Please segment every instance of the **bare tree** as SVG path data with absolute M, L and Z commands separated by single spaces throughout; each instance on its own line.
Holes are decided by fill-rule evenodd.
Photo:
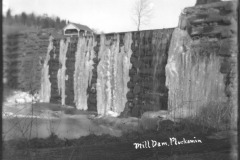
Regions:
M 152 17 L 153 12 L 151 0 L 136 0 L 136 2 L 134 3 L 132 11 L 133 11 L 133 20 L 137 26 L 137 30 L 139 31 L 141 26 L 144 25 L 145 25 L 149 22 Z

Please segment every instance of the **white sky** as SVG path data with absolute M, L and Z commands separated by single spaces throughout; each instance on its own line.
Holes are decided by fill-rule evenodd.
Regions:
M 106 32 L 113 32 L 132 31 L 136 30 L 136 27 L 132 20 L 131 15 L 132 11 L 131 10 L 135 1 L 136 0 L 3 0 L 3 12 L 7 10 L 8 8 L 12 9 L 13 14 L 17 14 L 23 12 L 29 13 L 33 12 L 37 14 L 42 14 L 46 13 L 49 16 L 58 16 L 62 19 L 66 19 L 72 22 L 78 23 Z M 141 29 L 156 29 L 176 27 L 178 23 L 180 12 L 186 7 L 194 6 L 197 0 L 151 0 L 151 7 L 153 7 L 154 12 L 153 17 L 148 25 L 142 27 Z

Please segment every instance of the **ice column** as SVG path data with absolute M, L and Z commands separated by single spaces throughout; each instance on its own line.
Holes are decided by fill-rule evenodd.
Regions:
M 97 68 L 98 77 L 97 80 L 97 108 L 98 114 L 104 115 L 110 110 L 111 100 L 111 89 L 110 80 L 111 76 L 110 67 L 110 59 L 111 51 L 109 47 L 110 43 L 106 40 L 105 35 L 101 35 L 100 49 L 98 59 L 99 57 L 100 61 Z
M 129 70 L 131 67 L 130 58 L 132 53 L 131 49 L 131 45 L 132 41 L 131 33 L 126 33 L 124 36 L 124 45 L 120 47 L 119 45 L 120 39 L 119 34 L 116 34 L 107 39 L 106 39 L 105 35 L 101 35 L 101 42 L 99 55 L 100 63 L 99 61 L 97 72 L 98 72 L 97 87 L 97 106 L 98 114 L 105 115 L 111 114 L 113 112 L 119 114 L 124 110 L 125 104 L 127 100 L 126 97 L 126 93 L 128 92 L 127 83 L 130 79 L 129 74 Z
M 66 77 L 66 58 L 67 60 L 66 56 L 68 48 L 68 44 L 70 43 L 70 38 L 65 39 L 60 41 L 60 45 L 59 62 L 61 67 L 58 71 L 57 77 L 58 81 L 58 87 L 59 91 L 61 94 L 61 101 L 62 105 L 65 105 L 65 97 L 66 99 L 65 90 L 65 80 L 69 77 Z
M 88 85 L 90 85 L 92 77 L 93 61 L 94 56 L 95 58 L 95 52 L 94 54 L 93 48 L 96 44 L 93 37 L 86 38 L 84 37 L 79 37 L 76 54 L 75 53 L 76 59 L 75 65 L 74 80 L 74 100 L 77 109 L 86 110 L 88 109 L 87 102 L 88 96 L 87 91 Z
M 49 78 L 50 77 L 49 74 L 49 67 L 48 63 L 50 59 L 50 51 L 54 48 L 52 40 L 54 39 L 51 36 L 49 39 L 49 44 L 47 53 L 42 70 L 41 83 L 40 98 L 42 102 L 48 102 L 50 101 L 51 91 L 51 84 Z

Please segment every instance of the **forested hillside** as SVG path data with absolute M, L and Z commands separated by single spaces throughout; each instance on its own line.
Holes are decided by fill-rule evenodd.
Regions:
M 3 25 L 12 26 L 21 26 L 39 28 L 49 28 L 62 29 L 69 21 L 67 23 L 67 20 L 60 19 L 60 17 L 49 17 L 47 14 L 39 15 L 32 13 L 30 14 L 23 12 L 20 14 L 13 15 L 11 10 L 9 8 L 5 16 L 3 14 Z

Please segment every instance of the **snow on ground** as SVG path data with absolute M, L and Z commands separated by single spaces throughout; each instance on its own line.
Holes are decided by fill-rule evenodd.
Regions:
M 4 139 L 27 138 L 32 138 L 36 137 L 40 138 L 44 138 L 48 137 L 52 132 L 60 137 L 58 138 L 69 138 L 67 139 L 77 138 L 91 134 L 101 135 L 102 134 L 109 134 L 113 136 L 121 136 L 122 131 L 118 129 L 114 129 L 113 127 L 102 124 L 96 125 L 92 120 L 88 118 L 90 116 L 86 114 L 75 114 L 73 115 L 65 114 L 61 107 L 56 108 L 52 109 L 51 107 L 47 108 L 45 102 L 42 106 L 40 102 L 37 105 L 38 106 L 27 103 L 25 104 L 19 104 L 11 106 L 4 106 L 3 117 L 3 135 Z M 53 104 L 49 104 L 49 106 L 54 106 Z M 33 107 L 33 111 L 32 113 L 31 107 Z M 29 127 L 31 123 L 32 127 Z
M 35 102 L 34 104 L 31 99 L 38 99 L 36 98 L 25 92 L 16 91 L 6 98 L 3 104 L 2 116 L 3 116 L 3 139 L 30 138 L 44 138 L 48 137 L 52 132 L 60 137 L 58 138 L 69 138 L 67 139 L 77 138 L 91 134 L 101 135 L 102 134 L 109 134 L 113 136 L 121 136 L 122 132 L 127 130 L 127 128 L 132 129 L 133 126 L 136 126 L 136 123 L 127 122 L 126 119 L 121 120 L 118 118 L 112 118 L 116 116 L 114 113 L 110 113 L 108 117 L 95 117 L 95 115 L 90 113 L 83 112 L 76 110 L 69 106 L 64 106 L 56 104 Z M 126 128 L 122 127 L 124 124 L 129 124 Z M 116 120 L 117 124 L 110 122 Z M 70 114 L 66 114 L 66 111 L 70 112 Z
M 121 136 L 125 132 L 136 131 L 140 129 L 156 129 L 159 122 L 158 116 L 163 117 L 167 113 L 166 111 L 152 112 L 145 113 L 141 119 L 132 117 L 126 118 L 117 118 L 118 114 L 114 112 L 110 112 L 105 116 L 97 116 L 93 114 L 82 111 L 76 110 L 69 106 L 63 106 L 58 104 L 44 103 L 32 103 L 32 99 L 39 100 L 35 94 L 35 98 L 27 93 L 17 91 L 11 95 L 7 97 L 3 105 L 3 135 L 4 139 L 27 138 L 32 138 L 36 137 L 40 138 L 44 138 L 48 137 L 52 132 L 60 137 L 58 138 L 69 138 L 67 139 L 77 138 L 91 134 L 101 135 L 102 134 L 109 134 L 113 136 Z M 21 99 L 23 102 L 19 103 Z
M 13 91 L 13 94 L 6 98 L 5 105 L 7 105 L 20 104 L 33 102 L 34 104 L 37 101 L 39 101 L 39 95 L 37 94 L 32 95 L 27 92 L 17 91 Z

